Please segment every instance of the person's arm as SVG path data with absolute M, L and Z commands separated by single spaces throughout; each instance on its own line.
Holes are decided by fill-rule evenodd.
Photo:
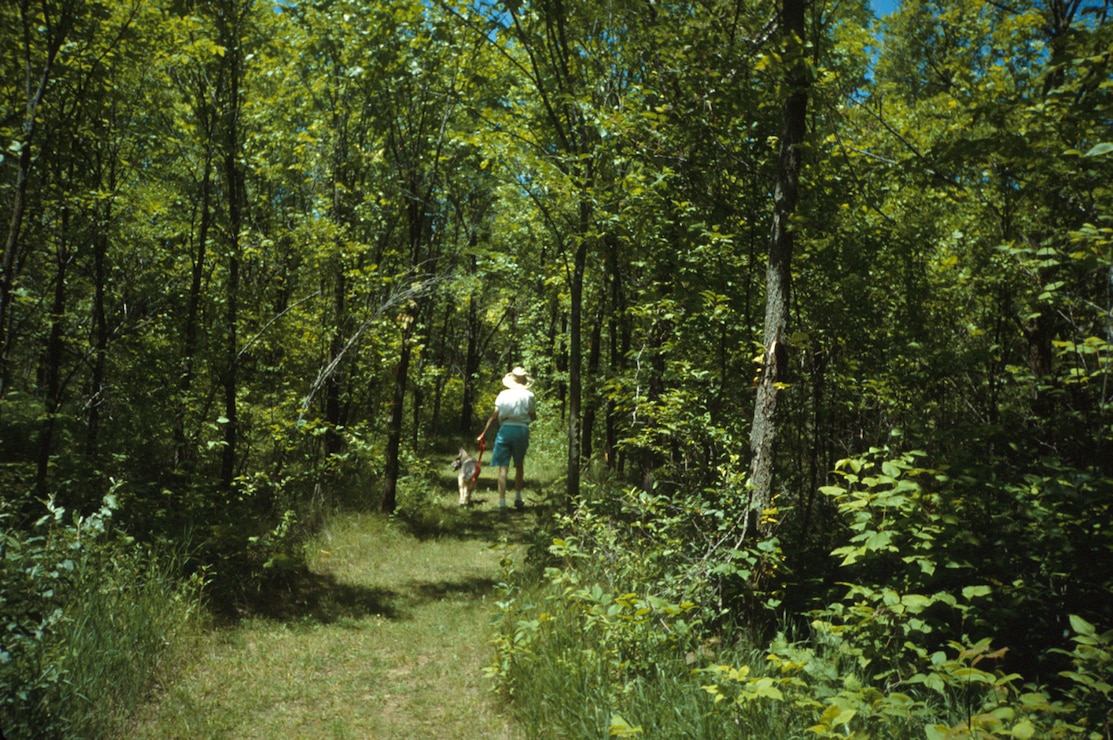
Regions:
M 498 410 L 497 407 L 488 419 L 482 433 L 477 437 L 477 441 L 483 442 L 486 435 L 492 425 L 498 418 Z

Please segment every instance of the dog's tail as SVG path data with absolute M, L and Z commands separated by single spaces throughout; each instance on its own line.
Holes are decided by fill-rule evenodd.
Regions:
M 478 477 L 478 471 L 479 467 L 476 460 L 469 459 L 462 464 L 462 473 L 465 479 L 474 482 Z

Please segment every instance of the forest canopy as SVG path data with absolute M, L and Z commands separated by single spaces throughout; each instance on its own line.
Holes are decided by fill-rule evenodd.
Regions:
M 405 514 L 412 507 L 399 483 L 424 473 L 424 459 L 475 439 L 503 372 L 524 364 L 538 380 L 542 441 L 568 461 L 541 552 L 557 587 L 592 553 L 603 590 L 677 605 L 695 635 L 746 633 L 795 641 L 810 631 L 843 646 L 878 686 L 946 694 L 964 673 L 932 656 L 975 664 L 993 650 L 1003 705 L 1018 704 L 1022 681 L 1077 709 L 1002 718 L 1015 737 L 1058 721 L 1109 737 L 1109 633 L 1113 623 L 1113 33 L 1108 0 L 906 0 L 880 20 L 863 0 L 758 2 L 353 0 L 21 0 L 0 6 L 0 539 L 4 576 L 0 676 L 12 676 L 64 600 L 23 558 L 65 558 L 35 541 L 95 520 L 111 553 L 189 545 L 179 577 L 207 573 L 218 603 L 248 603 L 282 563 L 296 568 L 298 542 L 337 506 Z M 712 684 L 743 708 L 756 688 L 737 673 Z M 815 674 L 809 679 L 831 733 L 843 723 Z M 654 623 L 596 624 L 641 645 Z M 527 658 L 505 646 L 502 681 Z M 623 677 L 636 659 L 609 666 Z

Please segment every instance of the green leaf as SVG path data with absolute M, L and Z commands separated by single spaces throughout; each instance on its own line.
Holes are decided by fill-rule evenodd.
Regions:
M 949 728 L 945 725 L 932 725 L 924 727 L 927 740 L 945 740 L 949 735 Z
M 1105 142 L 1097 144 L 1082 156 L 1089 157 L 1093 157 L 1107 154 L 1113 150 L 1113 143 Z
M 640 727 L 631 726 L 624 718 L 617 714 L 612 714 L 609 729 L 609 736 L 614 737 L 627 737 L 642 734 L 644 730 Z
M 889 550 L 896 549 L 891 546 L 892 536 L 890 532 L 884 531 L 873 533 L 868 539 L 864 547 L 868 550 Z
M 773 685 L 772 679 L 768 678 L 762 678 L 751 682 L 747 688 L 749 693 L 757 697 L 768 698 L 776 700 L 783 700 L 783 693 Z
M 1077 615 L 1071 614 L 1069 617 L 1072 629 L 1077 633 L 1081 635 L 1091 636 L 1095 634 L 1096 631 L 1094 625 L 1093 625 Z
M 911 613 L 919 613 L 934 603 L 932 599 L 920 594 L 907 594 L 901 598 L 901 603 L 908 608 Z
M 963 588 L 962 593 L 963 597 L 968 600 L 979 597 L 985 596 L 991 593 L 990 587 L 982 585 L 977 586 L 968 586 Z

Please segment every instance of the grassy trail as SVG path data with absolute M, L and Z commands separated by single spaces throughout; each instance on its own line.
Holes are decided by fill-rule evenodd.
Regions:
M 520 551 L 522 534 L 533 517 L 529 512 L 498 516 L 495 496 L 486 491 L 479 505 L 460 512 L 449 496 L 442 497 L 435 534 L 418 538 L 381 516 L 365 514 L 338 515 L 314 542 L 308 556 L 314 583 L 293 613 L 277 618 L 252 618 L 202 637 L 192 664 L 153 706 L 143 710 L 128 737 L 153 738 L 519 738 L 482 673 L 493 656 L 489 642 L 500 559 L 510 550 Z

